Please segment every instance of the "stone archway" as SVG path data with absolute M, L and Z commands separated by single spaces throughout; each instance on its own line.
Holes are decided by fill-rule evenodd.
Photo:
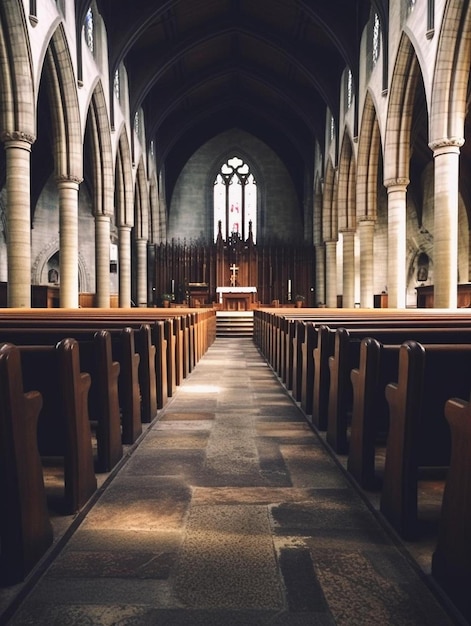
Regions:
M 50 283 L 48 274 L 51 269 L 56 269 L 58 273 L 58 283 L 60 286 L 60 276 L 58 263 L 53 260 L 58 259 L 59 253 L 59 239 L 57 238 L 43 248 L 36 258 L 32 266 L 31 277 L 31 285 L 45 285 Z M 91 279 L 83 257 L 79 252 L 78 257 L 78 293 L 88 293 L 93 291 Z

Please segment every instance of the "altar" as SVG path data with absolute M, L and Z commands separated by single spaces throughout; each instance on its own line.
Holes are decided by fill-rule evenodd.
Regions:
M 255 301 L 255 295 L 257 292 L 257 288 L 248 286 L 244 287 L 231 286 L 227 287 L 217 287 L 216 292 L 218 295 L 218 300 L 224 310 L 237 311 L 243 311 L 250 310 L 251 306 Z

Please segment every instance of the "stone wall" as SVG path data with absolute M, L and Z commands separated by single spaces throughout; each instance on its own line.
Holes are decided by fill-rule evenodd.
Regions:
M 267 145 L 248 133 L 236 129 L 221 134 L 206 143 L 190 158 L 177 181 L 169 209 L 168 240 L 181 238 L 194 239 L 202 237 L 210 241 L 213 236 L 213 183 L 220 167 L 229 157 L 238 156 L 248 163 L 256 179 L 258 191 L 258 216 L 257 223 L 258 243 L 266 242 L 275 238 L 284 243 L 294 243 L 303 241 L 302 207 L 296 195 L 292 181 L 286 168 L 277 156 Z

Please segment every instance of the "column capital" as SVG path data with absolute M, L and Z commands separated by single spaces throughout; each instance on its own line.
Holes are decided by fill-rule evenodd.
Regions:
M 437 139 L 432 141 L 428 144 L 430 148 L 434 153 L 459 152 L 459 150 L 464 143 L 464 138 L 460 137 L 454 137 L 450 138 L 445 138 Z
M 104 213 L 98 212 L 94 214 L 95 220 L 105 222 L 110 222 L 111 220 L 111 215 L 107 213 Z
M 75 185 L 79 185 L 83 182 L 83 178 L 76 176 L 72 175 L 60 174 L 55 177 L 57 185 L 71 183 Z
M 384 185 L 388 190 L 395 187 L 398 188 L 406 189 L 410 182 L 410 179 L 406 177 L 400 177 L 396 178 L 392 178 L 384 180 L 383 183 Z
M 0 141 L 3 143 L 13 143 L 17 142 L 26 143 L 31 146 L 36 140 L 36 138 L 33 134 L 21 131 L 4 131 L 0 133 Z

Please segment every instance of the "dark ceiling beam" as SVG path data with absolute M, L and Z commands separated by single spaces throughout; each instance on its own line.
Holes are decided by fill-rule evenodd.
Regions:
M 298 118 L 304 123 L 307 130 L 314 134 L 319 133 L 319 127 L 315 114 L 320 114 L 322 102 L 314 102 L 309 94 L 300 95 L 294 91 L 291 84 L 285 80 L 281 81 L 279 76 L 260 71 L 252 66 L 237 64 L 227 64 L 223 63 L 217 68 L 213 68 L 197 75 L 183 86 L 176 86 L 172 92 L 161 95 L 156 91 L 155 98 L 148 96 L 147 108 L 152 111 L 152 119 L 149 124 L 149 131 L 151 135 L 158 135 L 159 129 L 174 110 L 180 107 L 184 100 L 200 89 L 205 88 L 208 84 L 221 78 L 227 78 L 242 79 L 249 78 L 268 89 L 274 98 L 282 102 L 291 110 L 296 112 Z
M 266 45 L 272 48 L 290 63 L 294 64 L 312 86 L 314 91 L 319 93 L 326 105 L 335 109 L 337 105 L 334 98 L 338 95 L 338 86 L 326 80 L 321 82 L 318 75 L 318 69 L 319 63 L 306 64 L 306 56 L 301 57 L 296 54 L 293 47 L 289 51 L 288 46 L 281 48 L 278 40 L 273 37 L 261 37 L 259 31 L 235 29 L 231 27 L 224 31 L 202 33 L 199 30 L 198 37 L 192 37 L 166 53 L 164 58 L 159 59 L 159 64 L 153 66 L 145 72 L 140 72 L 139 80 L 134 80 L 138 68 L 134 67 L 129 78 L 131 92 L 131 111 L 134 112 L 138 109 L 149 92 L 158 82 L 162 76 L 188 54 L 195 53 L 199 46 L 222 36 L 230 36 L 240 33 Z

